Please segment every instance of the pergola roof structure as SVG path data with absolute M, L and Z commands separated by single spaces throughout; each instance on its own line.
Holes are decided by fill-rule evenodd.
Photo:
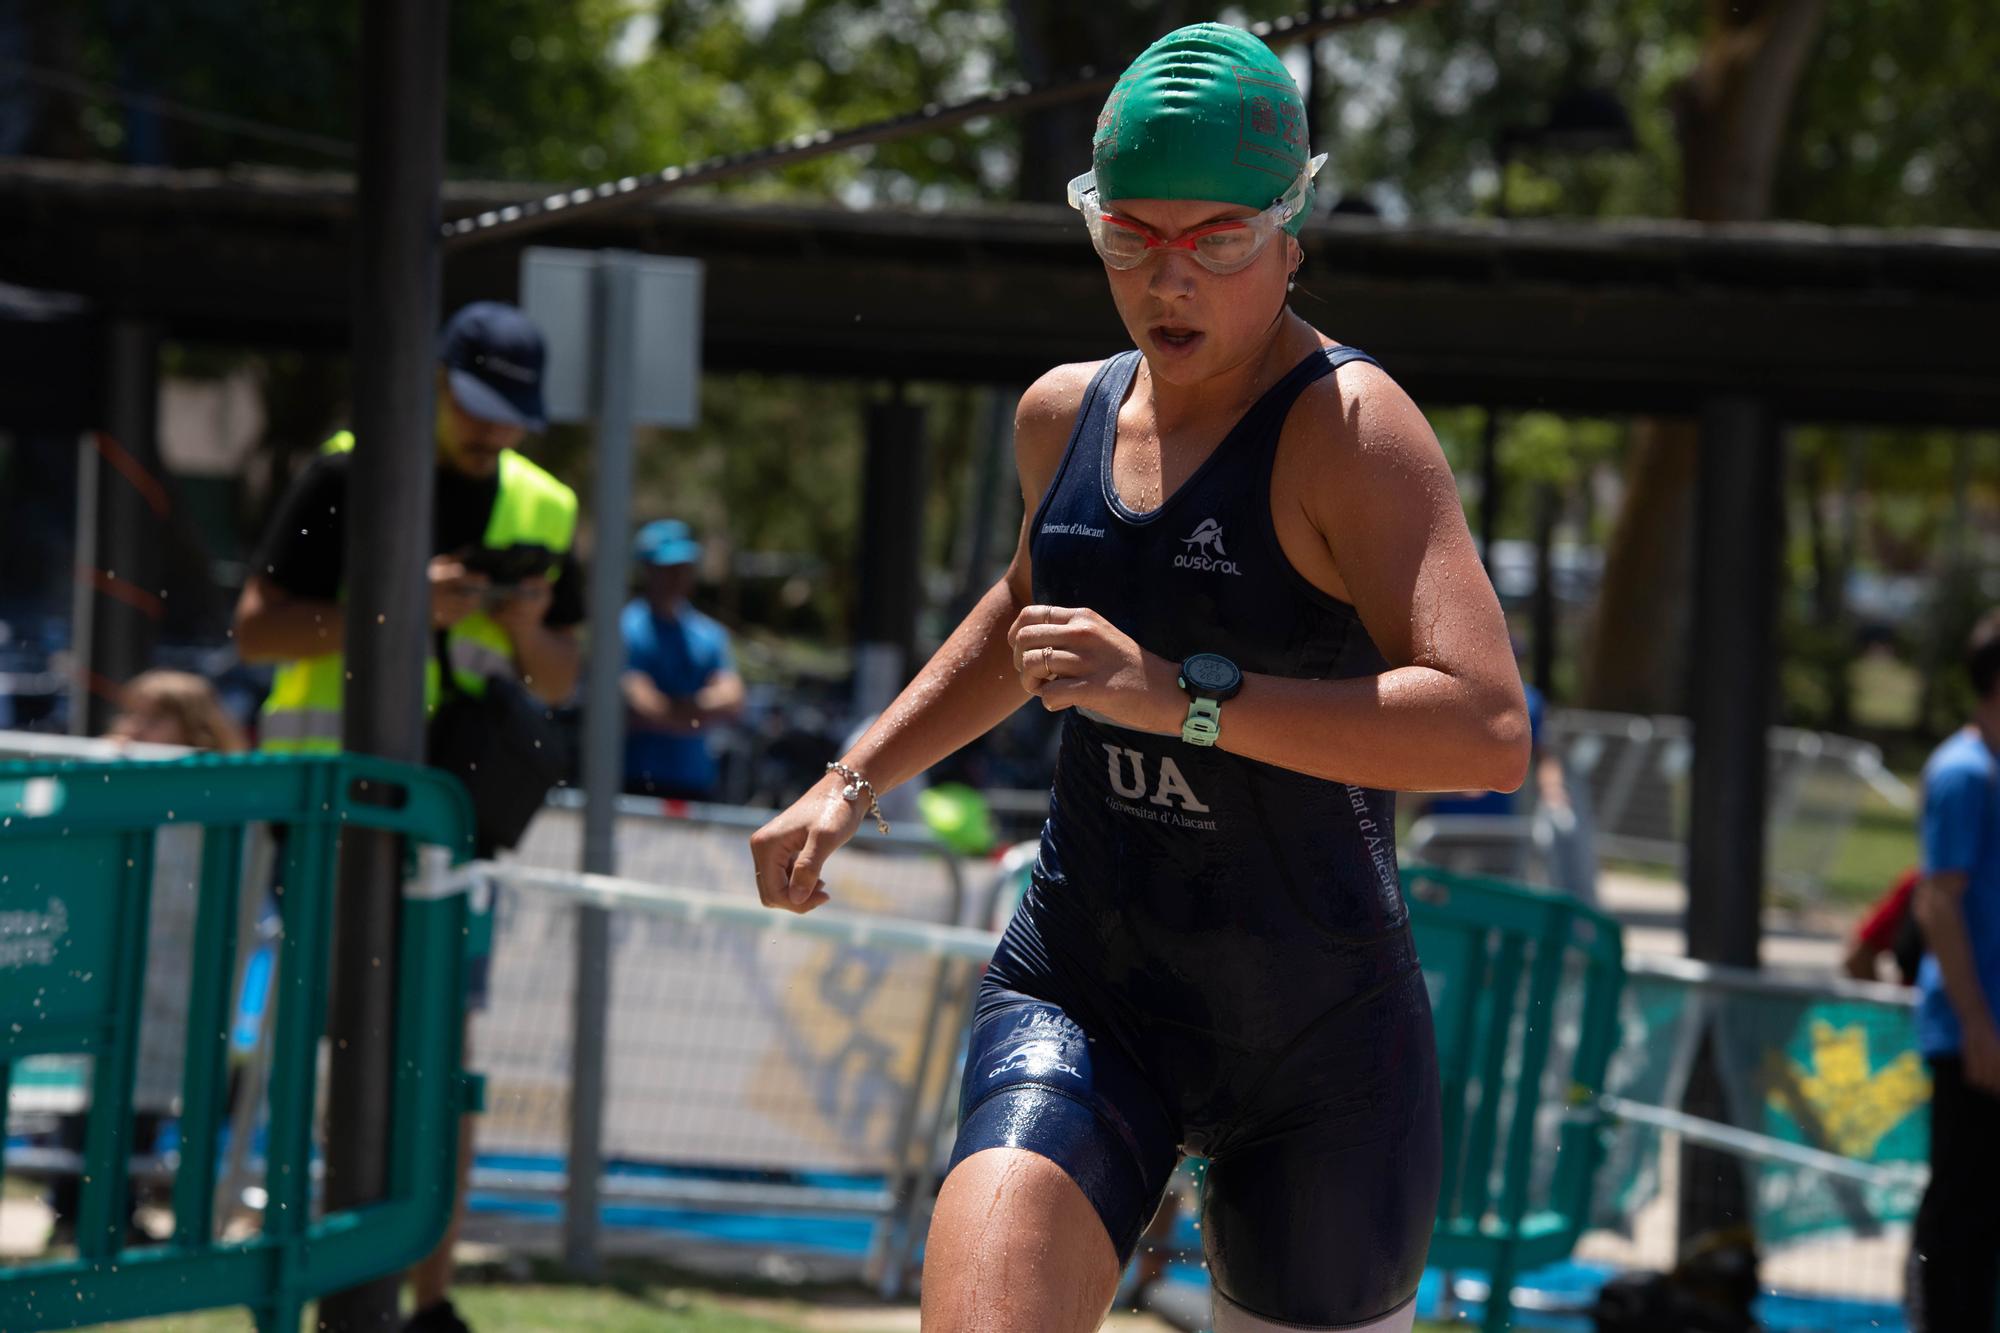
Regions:
M 1370 349 L 1422 400 L 1594 412 L 1692 412 L 1716 393 L 1754 393 L 1785 419 L 2000 425 L 2000 381 L 1990 339 L 2000 308 L 2000 233 L 1879 231 L 1784 224 L 1717 226 L 1666 221 L 1586 222 L 1525 221 L 1398 225 L 1339 216 L 1310 223 L 1297 308 L 1334 336 Z M 1067 209 L 1017 205 L 916 212 L 677 198 L 555 227 L 536 243 L 692 255 L 707 265 L 704 362 L 713 369 L 1020 384 L 1057 361 L 1096 358 L 1125 345 L 1096 260 Z M 188 171 L 12 159 L 0 161 L 0 281 L 81 294 L 103 313 L 148 320 L 172 337 L 255 345 L 340 346 L 348 337 L 354 196 L 350 177 L 265 170 Z M 498 241 L 451 252 L 445 261 L 445 304 L 514 294 L 520 244 Z M 446 188 L 448 217 L 517 199 L 522 186 L 470 182 Z

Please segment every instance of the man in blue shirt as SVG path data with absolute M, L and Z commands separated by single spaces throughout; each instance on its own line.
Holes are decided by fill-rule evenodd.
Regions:
M 1918 1042 L 1932 1069 L 1931 1180 L 1913 1230 L 1910 1297 L 1912 1333 L 1981 1332 L 1995 1328 L 1996 1284 L 2000 1284 L 2000 610 L 1982 618 L 1971 636 L 1967 660 L 1976 700 L 1970 724 L 1938 747 L 1925 766 L 1921 836 L 1922 872 L 1914 906 L 1928 949 L 1919 970 Z
M 673 799 L 711 800 L 718 784 L 718 766 L 707 742 L 707 729 L 741 715 L 745 686 L 734 668 L 727 630 L 688 604 L 702 548 L 683 521 L 664 519 L 643 526 L 635 541 L 635 557 L 644 572 L 644 592 L 623 610 L 621 624 L 627 653 L 622 688 L 628 715 L 624 786 L 631 793 Z

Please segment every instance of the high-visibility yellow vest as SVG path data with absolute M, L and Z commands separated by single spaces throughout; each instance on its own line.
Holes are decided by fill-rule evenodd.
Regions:
M 341 743 L 341 714 L 345 674 L 342 654 L 335 653 L 287 662 L 277 670 L 260 718 L 260 747 L 267 751 L 293 753 L 338 751 Z M 560 554 L 570 549 L 579 508 L 573 490 L 524 457 L 510 449 L 499 456 L 498 493 L 482 540 L 485 547 L 502 548 L 518 544 L 540 545 Z M 458 684 L 466 693 L 481 693 L 488 675 L 514 672 L 514 645 L 505 629 L 482 611 L 465 617 L 447 631 L 446 648 Z M 434 653 L 427 659 L 425 697 L 427 714 L 437 706 L 440 670 Z M 323 452 L 346 452 L 354 447 L 353 433 L 342 431 L 324 444 Z

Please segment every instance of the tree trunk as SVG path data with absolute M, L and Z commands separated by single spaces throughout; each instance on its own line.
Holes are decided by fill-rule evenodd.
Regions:
M 1703 52 L 1697 66 L 1675 92 L 1674 105 L 1683 155 L 1683 214 L 1691 219 L 1714 222 L 1759 220 L 1770 216 L 1776 165 L 1795 91 L 1825 14 L 1828 0 L 1708 0 Z
M 1622 509 L 1606 555 L 1605 577 L 1584 671 L 1588 706 L 1637 712 L 1674 712 L 1683 707 L 1691 613 L 1691 552 L 1696 436 L 1689 422 L 1640 421 L 1634 423 Z M 1827 0 L 1707 0 L 1703 51 L 1695 69 L 1674 93 L 1674 106 L 1683 158 L 1682 213 L 1698 221 L 1756 221 L 1770 216 L 1776 165 L 1796 88 L 1825 13 Z
M 1624 473 L 1625 485 L 1606 558 L 1604 582 L 1592 631 L 1584 690 L 1588 707 L 1631 713 L 1683 712 L 1686 706 L 1687 668 L 1686 645 L 1691 637 L 1694 503 L 1699 447 L 1698 427 L 1691 419 L 1644 419 L 1634 422 Z

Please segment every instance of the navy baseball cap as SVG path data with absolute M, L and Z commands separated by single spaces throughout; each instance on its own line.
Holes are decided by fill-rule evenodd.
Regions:
M 687 523 L 672 519 L 662 519 L 645 524 L 634 538 L 634 557 L 642 563 L 655 566 L 691 564 L 700 558 L 702 547 L 693 537 Z
M 460 407 L 470 415 L 492 422 L 538 432 L 547 428 L 542 392 L 545 345 L 539 330 L 523 311 L 511 305 L 483 300 L 463 307 L 450 318 L 441 334 L 439 358 L 448 371 L 451 390 Z

